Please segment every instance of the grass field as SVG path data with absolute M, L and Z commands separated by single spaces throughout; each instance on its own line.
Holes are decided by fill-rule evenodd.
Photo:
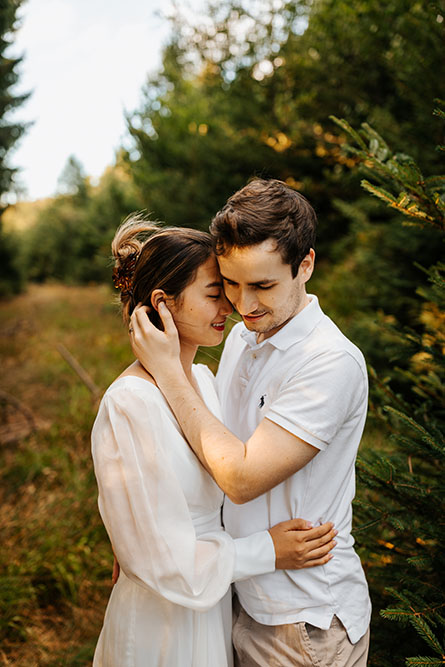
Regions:
M 22 402 L 33 414 L 38 429 L 27 437 L 10 441 L 8 436 L 18 436 L 27 425 L 21 413 L 2 401 L 1 488 L 0 492 L 2 548 L 0 552 L 0 567 L 3 573 L 0 586 L 0 664 L 32 667 L 36 665 L 89 665 L 110 590 L 111 556 L 107 538 L 97 511 L 96 486 L 91 462 L 89 436 L 97 407 L 90 392 L 58 352 L 56 345 L 62 343 L 76 358 L 102 391 L 131 360 L 126 330 L 121 323 L 111 291 L 103 287 L 69 287 L 53 285 L 31 287 L 27 293 L 0 305 L 0 361 L 2 368 L 2 390 Z
M 44 285 L 31 287 L 26 294 L 0 304 L 0 360 L 2 371 L 0 402 L 1 423 L 0 428 L 0 490 L 2 547 L 0 551 L 0 664 L 23 667 L 46 666 L 81 666 L 90 664 L 111 587 L 112 554 L 97 508 L 96 486 L 90 454 L 90 432 L 97 408 L 97 401 L 57 350 L 61 342 L 88 373 L 102 392 L 132 359 L 126 330 L 121 322 L 112 291 L 102 286 L 75 287 Z M 206 361 L 215 369 L 218 349 L 200 353 L 199 361 Z M 30 435 L 27 411 L 31 412 L 36 428 Z M 10 402 L 13 398 L 21 403 L 16 409 Z

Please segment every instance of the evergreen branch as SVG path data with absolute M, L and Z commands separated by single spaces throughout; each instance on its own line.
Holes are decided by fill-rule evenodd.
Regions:
M 432 649 L 440 655 L 444 654 L 443 648 L 430 627 L 426 621 L 419 616 L 415 615 L 411 615 L 410 622 L 419 634 Z
M 362 180 L 361 183 L 362 187 L 369 192 L 383 201 L 389 206 L 397 208 L 397 202 L 394 196 L 382 188 L 377 188 L 379 187 L 372 185 L 368 180 Z
M 414 557 L 409 557 L 407 558 L 407 562 L 415 567 L 420 570 L 423 570 L 428 568 L 431 567 L 432 563 L 431 559 L 425 556 L 412 556 Z
M 429 444 L 431 448 L 443 455 L 444 451 L 444 447 L 437 444 L 435 440 L 432 438 L 431 434 L 413 419 L 409 417 L 405 414 L 395 409 L 390 406 L 385 406 L 385 411 L 391 413 L 413 429 L 417 431 L 421 436 L 423 441 L 427 444 Z
M 371 154 L 375 155 L 379 160 L 384 160 L 391 152 L 390 148 L 384 140 L 368 123 L 364 122 L 361 125 L 370 139 L 370 147 Z
M 404 215 L 420 220 L 424 222 L 426 221 L 430 223 L 435 227 L 442 230 L 442 225 L 438 224 L 435 219 L 423 211 L 419 210 L 417 204 L 413 203 L 407 208 L 401 207 L 396 201 L 394 204 L 390 204 L 391 207 L 394 208 Z
M 432 111 L 433 115 L 438 117 L 442 119 L 443 120 L 445 120 L 445 111 L 437 107 Z
M 363 151 L 367 152 L 367 147 L 365 143 L 358 132 L 352 128 L 350 124 L 344 119 L 339 119 L 333 115 L 330 115 L 329 118 L 343 130 L 347 134 L 360 146 Z
M 411 657 L 406 659 L 406 663 L 407 667 L 421 667 L 425 665 L 443 666 L 445 663 L 445 659 L 436 658 L 432 658 L 424 656 L 418 656 L 416 657 Z
M 391 587 L 389 587 L 385 589 L 387 593 L 394 597 L 404 604 L 408 606 L 410 609 L 411 605 L 411 602 L 407 596 L 402 592 L 398 591 Z M 400 609 L 397 610 L 400 611 Z
M 403 624 L 407 623 L 412 614 L 411 611 L 398 608 L 388 608 L 380 611 L 380 616 L 385 619 L 399 622 Z
M 426 178 L 423 182 L 422 185 L 426 186 L 428 188 L 440 187 L 444 187 L 445 189 L 445 176 L 443 175 L 434 175 L 436 176 L 431 176 Z
M 353 531 L 354 533 L 358 533 L 363 531 L 371 527 L 380 523 L 386 517 L 382 516 L 376 519 L 373 519 L 365 523 L 360 525 L 361 526 L 354 527 Z

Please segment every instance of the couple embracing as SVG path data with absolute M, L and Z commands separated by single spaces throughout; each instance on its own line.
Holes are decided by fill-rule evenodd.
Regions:
M 230 666 L 365 667 L 369 643 L 370 599 L 361 563 L 353 548 L 351 503 L 355 493 L 355 460 L 367 412 L 367 376 L 363 355 L 322 311 L 316 297 L 305 290 L 314 267 L 316 213 L 304 197 L 281 181 L 256 179 L 233 195 L 213 219 L 209 234 L 189 229 L 159 227 L 139 217 L 127 220 L 116 232 L 112 247 L 116 262 L 114 273 L 136 360 L 115 380 L 104 395 L 92 432 L 92 451 L 99 492 L 99 509 L 121 569 L 112 592 L 94 659 L 95 667 L 226 667 Z M 219 345 L 232 305 L 242 317 L 227 337 L 216 379 L 205 366 L 192 364 L 198 347 Z

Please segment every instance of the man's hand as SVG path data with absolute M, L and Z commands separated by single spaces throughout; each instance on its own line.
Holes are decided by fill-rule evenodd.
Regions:
M 338 531 L 334 530 L 332 523 L 328 522 L 314 528 L 305 520 L 298 518 L 279 523 L 268 530 L 275 546 L 276 560 L 276 569 L 301 569 L 326 564 L 333 556 L 330 552 L 336 544 L 334 539 Z
M 139 361 L 154 378 L 159 385 L 162 377 L 170 371 L 175 372 L 180 364 L 180 348 L 178 332 L 170 312 L 164 303 L 160 302 L 158 307 L 164 326 L 164 331 L 160 331 L 148 318 L 148 308 L 144 306 L 137 306 L 131 316 L 130 336 L 133 352 Z

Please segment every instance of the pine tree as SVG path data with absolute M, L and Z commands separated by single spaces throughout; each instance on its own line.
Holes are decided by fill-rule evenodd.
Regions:
M 9 191 L 17 169 L 9 166 L 7 160 L 11 150 L 26 129 L 26 125 L 8 119 L 9 112 L 22 104 L 28 98 L 27 94 L 16 95 L 12 90 L 19 78 L 17 71 L 18 65 L 22 62 L 22 57 L 11 57 L 6 53 L 12 42 L 12 36 L 17 25 L 17 11 L 21 4 L 21 0 L 0 0 L 0 197 Z
M 13 92 L 13 88 L 18 80 L 17 68 L 22 59 L 5 54 L 12 41 L 12 36 L 17 24 L 16 14 L 22 0 L 0 0 L 0 217 L 7 205 L 1 203 L 2 198 L 11 188 L 17 169 L 9 166 L 8 161 L 9 153 L 25 130 L 26 125 L 8 119 L 9 112 L 24 102 L 28 95 L 24 94 L 18 95 Z M 22 278 L 20 269 L 17 262 L 14 239 L 2 230 L 0 218 L 0 296 L 16 291 L 20 288 Z
M 426 280 L 418 287 L 419 314 L 409 327 L 399 327 L 396 321 L 384 335 L 392 337 L 399 350 L 398 358 L 392 359 L 388 378 L 373 377 L 374 399 L 373 412 L 379 416 L 389 437 L 384 452 L 368 451 L 357 460 L 359 486 L 362 490 L 356 506 L 356 539 L 364 559 L 373 600 L 382 618 L 400 622 L 399 631 L 389 628 L 386 622 L 376 620 L 371 642 L 371 664 L 392 666 L 404 664 L 412 666 L 445 664 L 444 630 L 445 626 L 445 542 L 444 538 L 445 496 L 445 363 L 445 263 L 440 261 L 422 268 Z M 346 121 L 331 117 L 349 137 L 350 143 L 345 149 L 360 165 L 366 177 L 362 182 L 363 188 L 400 214 L 398 222 L 425 230 L 432 227 L 439 231 L 441 244 L 445 237 L 445 175 L 424 176 L 415 161 L 406 154 L 393 153 L 382 137 L 365 122 L 357 132 Z M 434 113 L 445 121 L 445 113 L 439 108 Z

